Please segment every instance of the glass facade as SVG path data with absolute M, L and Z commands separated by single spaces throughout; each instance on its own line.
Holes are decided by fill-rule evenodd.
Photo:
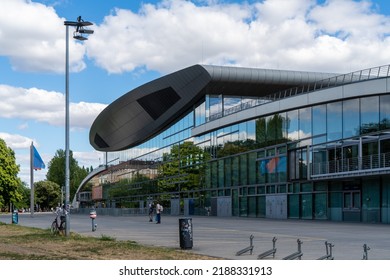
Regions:
M 213 208 L 211 214 L 220 215 L 222 201 L 229 208 L 228 215 L 247 217 L 305 219 L 325 219 L 346 221 L 379 222 L 390 223 L 389 185 L 385 179 L 386 174 L 378 174 L 367 181 L 363 175 L 376 169 L 387 170 L 390 166 L 390 94 L 354 98 L 301 108 L 258 117 L 218 129 L 196 137 L 190 135 L 193 128 L 242 109 L 252 99 L 238 96 L 208 95 L 183 118 L 162 133 L 141 145 L 125 151 L 107 153 L 107 161 L 116 164 L 127 161 L 138 162 L 132 173 L 140 173 L 146 166 L 152 170 L 153 176 L 143 176 L 141 181 L 127 180 L 126 190 L 138 190 L 129 193 L 117 195 L 110 191 L 105 199 L 131 205 L 148 197 L 158 197 L 169 201 L 174 198 L 195 200 L 197 206 L 196 213 L 201 214 L 209 207 Z M 375 201 L 369 205 L 364 200 L 364 196 L 375 197 Z M 344 178 L 341 182 L 334 178 Z M 119 182 L 110 184 L 111 188 Z

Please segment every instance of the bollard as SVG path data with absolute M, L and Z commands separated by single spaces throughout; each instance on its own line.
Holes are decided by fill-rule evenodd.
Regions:
M 92 221 L 92 230 L 93 232 L 96 231 L 97 225 L 95 222 L 96 216 L 97 218 L 96 212 L 95 210 L 91 210 L 90 213 L 90 217 Z
M 12 214 L 12 224 L 18 224 L 18 211 L 16 210 L 14 210 Z

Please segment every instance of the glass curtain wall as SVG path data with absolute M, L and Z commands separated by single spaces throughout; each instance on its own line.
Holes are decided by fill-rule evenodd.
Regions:
M 130 160 L 149 161 L 154 163 L 148 167 L 155 170 L 156 175 L 149 178 L 164 191 L 192 192 L 194 188 L 204 190 L 207 197 L 234 195 L 232 215 L 245 215 L 261 217 L 265 215 L 265 196 L 273 194 L 288 193 L 289 217 L 320 218 L 328 217 L 324 209 L 327 205 L 326 200 L 328 190 L 325 186 L 308 184 L 300 187 L 301 182 L 309 180 L 311 175 L 344 171 L 339 167 L 351 166 L 359 154 L 359 137 L 376 134 L 380 130 L 390 129 L 390 95 L 385 95 L 351 99 L 308 107 L 256 118 L 251 120 L 225 127 L 197 137 L 191 137 L 191 129 L 196 125 L 201 125 L 214 116 L 221 115 L 224 111 L 231 110 L 250 100 L 238 97 L 228 97 L 221 95 L 210 95 L 191 112 L 164 132 L 143 144 L 126 151 L 108 154 L 107 160 L 115 164 Z M 362 156 L 378 155 L 390 151 L 390 141 L 378 140 L 378 137 L 365 137 L 362 146 Z M 304 201 L 311 201 L 310 215 L 302 199 L 304 189 Z M 177 178 L 172 181 L 163 178 Z M 192 145 L 184 144 L 191 141 Z

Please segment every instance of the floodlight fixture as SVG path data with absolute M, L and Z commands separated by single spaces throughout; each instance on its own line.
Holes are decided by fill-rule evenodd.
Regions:
M 80 33 L 87 34 L 93 34 L 94 32 L 94 30 L 87 29 L 81 28 L 80 29 L 78 32 Z
M 73 38 L 77 40 L 84 41 L 89 39 L 83 36 L 79 33 L 78 32 L 74 32 L 73 34 Z
M 77 40 L 84 41 L 89 39 L 80 35 L 74 35 L 73 38 Z

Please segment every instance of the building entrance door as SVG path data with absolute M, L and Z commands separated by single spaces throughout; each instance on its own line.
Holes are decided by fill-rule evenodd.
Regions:
M 361 219 L 361 193 L 360 189 L 356 189 L 354 188 L 350 190 L 344 190 L 343 195 L 343 220 L 346 221 L 354 221 L 359 222 Z

